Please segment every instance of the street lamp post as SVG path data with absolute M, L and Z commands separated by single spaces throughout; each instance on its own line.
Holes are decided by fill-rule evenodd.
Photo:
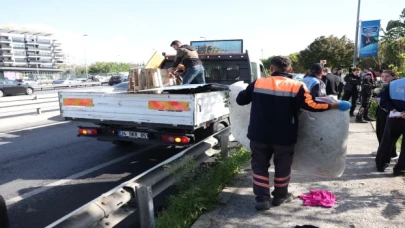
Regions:
M 88 71 L 87 67 L 86 52 L 86 45 L 84 42 L 84 53 L 85 67 L 86 78 L 88 78 Z M 84 33 L 83 37 L 87 37 L 89 35 L 85 34 Z
M 357 61 L 358 46 L 359 34 L 360 12 L 361 0 L 358 0 L 357 18 L 356 23 L 356 32 L 355 39 L 354 52 L 353 63 L 353 67 L 356 67 Z

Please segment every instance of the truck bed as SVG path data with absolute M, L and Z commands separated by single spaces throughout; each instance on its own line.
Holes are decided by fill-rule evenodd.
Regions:
M 61 116 L 67 119 L 75 119 L 99 123 L 110 124 L 119 122 L 132 123 L 135 125 L 150 124 L 155 124 L 176 126 L 195 129 L 206 123 L 228 115 L 230 111 L 225 103 L 226 95 L 225 91 L 204 92 L 185 94 L 154 94 L 132 93 L 116 93 L 94 92 L 67 92 L 61 91 L 59 94 Z

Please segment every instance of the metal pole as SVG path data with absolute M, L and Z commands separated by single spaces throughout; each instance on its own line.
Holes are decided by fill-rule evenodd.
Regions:
M 88 71 L 87 67 L 86 52 L 86 44 L 84 44 L 84 53 L 85 67 L 86 78 L 88 79 Z M 83 36 L 83 37 L 87 37 L 89 35 L 86 34 L 84 35 Z
M 360 12 L 361 0 L 358 0 L 358 8 L 357 12 L 356 29 L 355 42 L 354 49 L 353 66 L 354 67 L 355 67 L 357 63 L 357 59 L 358 47 L 359 34 Z

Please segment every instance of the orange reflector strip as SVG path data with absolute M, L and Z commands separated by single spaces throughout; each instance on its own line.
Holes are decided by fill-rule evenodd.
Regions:
M 71 98 L 64 98 L 63 101 L 63 105 L 66 106 L 85 106 L 87 107 L 94 106 L 93 101 L 93 99 Z
M 169 101 L 148 101 L 148 108 L 152 110 L 167 111 L 190 111 L 189 102 L 185 102 Z

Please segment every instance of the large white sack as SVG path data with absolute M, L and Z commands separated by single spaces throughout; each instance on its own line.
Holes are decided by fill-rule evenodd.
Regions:
M 348 113 L 337 110 L 330 110 L 328 111 L 315 113 L 313 112 L 302 111 L 299 117 L 298 140 L 295 148 L 295 152 L 292 169 L 312 175 L 334 178 L 339 177 L 343 174 L 345 167 L 345 161 L 347 145 L 348 131 L 350 118 Z M 244 90 L 247 85 L 242 82 L 238 82 L 230 85 L 230 112 L 231 130 L 233 137 L 244 146 L 250 150 L 249 141 L 246 136 L 249 123 L 250 113 L 250 105 L 242 106 L 237 105 L 236 98 L 240 91 Z

